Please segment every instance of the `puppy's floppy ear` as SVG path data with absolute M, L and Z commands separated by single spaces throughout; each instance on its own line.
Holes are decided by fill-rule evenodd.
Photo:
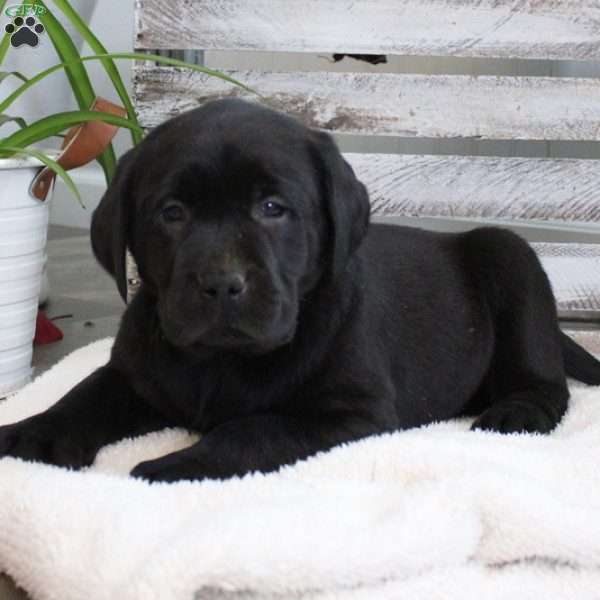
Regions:
M 115 174 L 92 217 L 91 228 L 91 242 L 93 251 L 97 259 L 103 267 L 116 281 L 119 292 L 123 299 L 127 302 L 127 290 L 126 267 L 125 259 L 127 246 L 130 241 L 131 220 L 129 215 L 133 201 L 131 190 L 131 177 L 132 167 L 136 153 L 135 148 L 123 155 L 119 161 Z
M 359 246 L 366 233 L 369 221 L 370 211 L 370 205 L 366 187 L 357 179 L 351 166 L 345 161 L 332 137 L 328 133 L 313 131 L 316 161 L 319 166 L 319 171 L 323 201 L 332 225 L 331 231 L 333 238 L 331 243 L 332 265 L 332 272 L 334 277 L 343 272 L 350 257 Z

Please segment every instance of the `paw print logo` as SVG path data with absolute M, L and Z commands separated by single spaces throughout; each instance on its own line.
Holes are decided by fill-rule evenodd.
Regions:
M 45 31 L 44 26 L 36 20 L 32 15 L 25 18 L 18 16 L 5 26 L 5 32 L 11 35 L 10 42 L 13 47 L 18 47 L 24 45 L 28 45 L 35 48 L 39 42 L 39 35 Z

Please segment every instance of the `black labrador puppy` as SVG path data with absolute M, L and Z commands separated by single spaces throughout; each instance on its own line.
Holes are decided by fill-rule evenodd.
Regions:
M 91 463 L 102 445 L 169 426 L 180 426 L 202 433 L 201 440 L 191 447 L 138 465 L 132 474 L 150 480 L 225 478 L 254 471 L 270 471 L 346 441 L 465 415 L 478 415 L 473 427 L 502 432 L 550 432 L 568 408 L 567 373 L 589 383 L 600 383 L 600 363 L 560 332 L 551 287 L 532 249 L 515 234 L 490 227 L 459 234 L 439 234 L 416 229 L 369 224 L 369 203 L 366 191 L 327 134 L 311 130 L 285 115 L 235 99 L 212 102 L 164 123 L 121 159 L 116 175 L 92 220 L 92 245 L 99 262 L 114 276 L 122 296 L 126 294 L 125 253 L 128 246 L 137 261 L 143 284 L 124 315 L 109 363 L 89 376 L 46 412 L 0 429 L 0 454 L 78 468 Z

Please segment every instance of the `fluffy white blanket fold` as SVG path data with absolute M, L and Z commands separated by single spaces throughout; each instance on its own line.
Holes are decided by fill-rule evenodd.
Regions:
M 272 475 L 255 475 L 224 482 L 149 484 L 126 476 L 137 462 L 189 445 L 195 438 L 179 430 L 170 430 L 120 442 L 102 450 L 92 468 L 81 473 L 10 458 L 0 459 L 0 571 L 8 574 L 36 600 L 210 600 L 231 600 L 291 598 L 367 600 L 478 599 L 600 598 L 600 388 L 572 387 L 572 406 L 560 427 L 551 436 L 503 435 L 468 431 L 468 421 L 457 421 L 364 440 L 340 447 Z M 103 340 L 74 353 L 15 396 L 0 404 L 0 424 L 10 423 L 47 408 L 87 373 L 106 361 L 112 340 Z

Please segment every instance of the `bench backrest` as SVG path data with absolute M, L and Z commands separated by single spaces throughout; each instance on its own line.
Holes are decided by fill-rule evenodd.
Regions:
M 600 4 L 595 0 L 538 0 L 529 3 L 510 0 L 276 0 L 136 0 L 136 49 L 246 51 L 250 57 L 261 52 L 325 54 L 344 53 L 414 57 L 445 57 L 590 61 L 600 60 Z M 254 68 L 227 72 L 260 92 L 262 102 L 296 116 L 310 126 L 346 135 L 424 139 L 600 142 L 600 77 L 482 76 L 380 72 L 371 66 L 359 72 L 283 70 Z M 576 158 L 548 158 L 381 153 L 346 153 L 346 157 L 370 190 L 374 216 L 383 218 L 404 217 L 444 217 L 502 222 L 571 223 L 588 232 L 600 221 L 600 160 Z M 257 98 L 223 81 L 188 71 L 142 63 L 135 67 L 134 86 L 136 105 L 142 126 L 150 128 L 168 118 L 218 97 L 239 96 L 258 102 Z M 533 244 L 549 274 L 562 317 L 598 318 L 600 314 L 600 245 L 578 241 Z

